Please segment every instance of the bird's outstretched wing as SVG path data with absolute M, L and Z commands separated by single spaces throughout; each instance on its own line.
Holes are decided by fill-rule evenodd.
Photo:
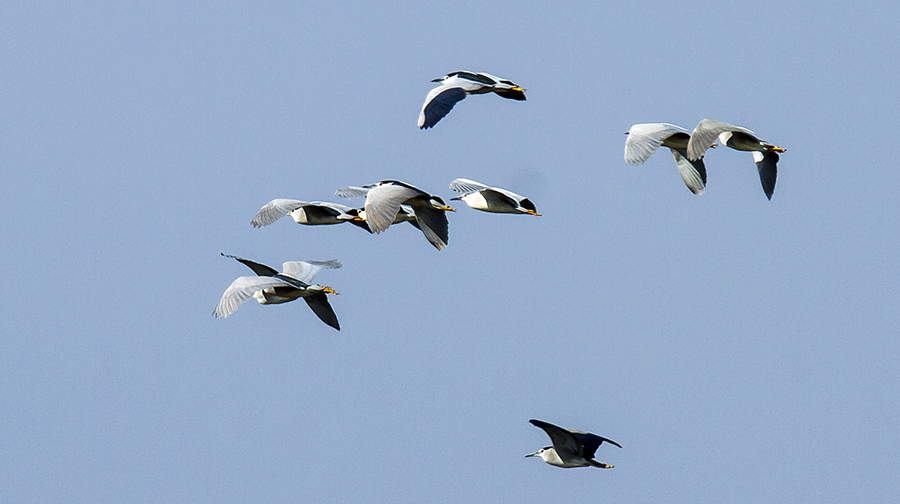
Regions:
M 699 195 L 704 192 L 707 179 L 705 164 L 702 158 L 694 161 L 687 160 L 686 149 L 669 148 L 675 159 L 678 170 L 686 185 L 692 193 Z
M 758 169 L 760 180 L 765 193 L 768 199 L 771 200 L 775 187 L 777 175 L 777 163 L 779 160 L 779 154 L 773 151 L 761 152 L 753 151 L 752 154 Z
M 547 433 L 551 440 L 557 454 L 563 462 L 568 463 L 579 458 L 574 456 L 581 456 L 581 444 L 573 434 L 568 430 L 552 424 L 534 419 L 528 421 L 536 426 L 541 428 Z
M 270 225 L 300 207 L 308 204 L 307 202 L 289 199 L 274 199 L 262 207 L 252 219 L 251 224 L 256 228 Z
M 341 263 L 335 259 L 328 261 L 291 261 L 283 263 L 283 274 L 298 280 L 307 285 L 311 284 L 317 274 L 324 268 L 336 269 L 341 267 Z
M 583 447 L 583 455 L 586 459 L 590 459 L 594 458 L 597 448 L 604 442 L 606 442 L 621 448 L 621 445 L 609 439 L 589 433 L 577 432 L 572 432 L 573 436 L 580 442 Z
M 421 129 L 431 128 L 435 125 L 452 110 L 456 103 L 466 98 L 466 91 L 459 87 L 452 87 L 442 84 L 429 92 L 421 110 L 417 125 Z
M 232 258 L 242 263 L 250 268 L 255 273 L 260 276 L 273 276 L 279 273 L 277 270 L 266 265 L 246 259 L 231 255 L 219 253 L 224 257 Z
M 445 211 L 427 207 L 414 207 L 413 210 L 415 214 L 418 227 L 433 246 L 439 250 L 443 250 L 448 245 L 448 228 L 449 226 Z
M 368 193 L 370 189 L 374 187 L 374 185 L 368 185 L 366 186 L 347 186 L 340 188 L 335 191 L 335 194 L 343 198 L 351 199 L 361 197 L 365 197 Z
M 642 124 L 636 124 L 631 127 L 627 135 L 624 153 L 624 158 L 627 164 L 638 165 L 648 160 L 662 143 L 673 134 L 680 133 L 688 134 L 686 130 L 676 125 L 665 123 L 646 123 Z
M 457 192 L 468 194 L 484 190 L 490 187 L 472 180 L 461 178 L 457 178 L 450 183 L 450 189 Z
M 326 324 L 340 331 L 340 326 L 336 315 L 327 299 L 326 293 L 320 293 L 304 297 L 305 300 L 314 313 Z
M 687 149 L 688 160 L 696 160 L 702 158 L 705 153 L 715 141 L 721 133 L 730 132 L 738 132 L 746 134 L 756 138 L 754 133 L 751 130 L 713 119 L 706 118 L 699 123 L 691 134 Z
M 237 278 L 225 291 L 219 301 L 213 313 L 216 318 L 225 318 L 233 312 L 258 291 L 274 287 L 296 287 L 289 282 L 276 276 L 248 276 Z
M 366 217 L 370 230 L 376 233 L 380 233 L 386 230 L 393 222 L 402 205 L 407 200 L 419 196 L 428 195 L 422 191 L 405 184 L 401 185 L 392 183 L 378 185 L 369 190 L 366 199 L 365 207 Z

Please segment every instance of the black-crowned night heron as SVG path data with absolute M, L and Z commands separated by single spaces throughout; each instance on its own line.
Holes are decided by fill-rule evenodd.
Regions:
M 448 244 L 448 223 L 445 211 L 456 211 L 447 205 L 439 196 L 432 195 L 407 183 L 393 180 L 386 180 L 370 186 L 349 186 L 337 190 L 336 194 L 344 198 L 366 197 L 364 219 L 373 233 L 381 233 L 394 223 L 404 204 L 411 207 L 419 228 L 431 244 L 439 250 L 443 250 Z
M 420 229 L 412 207 L 405 205 L 401 205 L 401 207 L 394 219 L 391 225 L 407 222 L 418 229 Z M 366 222 L 365 224 L 366 216 L 365 208 L 347 210 L 347 216 L 352 217 L 354 223 L 364 227 L 371 232 Z
M 421 129 L 431 128 L 450 112 L 454 105 L 471 94 L 483 94 L 493 92 L 502 97 L 522 101 L 526 100 L 525 89 L 508 80 L 502 79 L 489 74 L 464 71 L 459 71 L 431 81 L 440 83 L 440 85 L 429 92 L 421 110 L 417 125 Z
M 339 322 L 325 294 L 338 294 L 330 287 L 311 283 L 318 272 L 324 268 L 340 268 L 341 264 L 337 260 L 325 261 L 293 261 L 283 263 L 283 272 L 279 272 L 273 268 L 250 260 L 222 253 L 224 257 L 232 258 L 248 266 L 257 276 L 239 277 L 226 289 L 213 313 L 216 318 L 225 318 L 253 296 L 260 304 L 279 304 L 293 301 L 302 297 L 318 317 L 326 324 L 340 331 Z
M 275 199 L 263 206 L 251 220 L 251 224 L 257 228 L 269 225 L 286 216 L 290 215 L 297 224 L 312 225 L 331 225 L 349 222 L 369 232 L 368 226 L 358 216 L 358 210 L 344 205 L 328 202 L 308 202 L 290 199 Z
M 498 213 L 526 214 L 540 216 L 535 206 L 528 198 L 501 188 L 491 187 L 468 179 L 458 178 L 450 183 L 450 189 L 464 194 L 450 199 L 453 200 L 462 200 L 471 208 L 487 212 Z
M 606 442 L 621 448 L 619 444 L 609 439 L 585 432 L 565 429 L 552 424 L 531 418 L 529 422 L 545 431 L 551 439 L 553 446 L 543 448 L 536 452 L 526 455 L 526 457 L 539 456 L 548 464 L 563 468 L 584 467 L 613 468 L 613 465 L 598 462 L 593 459 L 596 451 L 602 443 Z
M 687 151 L 690 135 L 686 130 L 676 125 L 665 123 L 634 124 L 627 133 L 628 137 L 626 141 L 624 156 L 626 163 L 636 165 L 646 162 L 660 146 L 668 147 L 674 156 L 678 170 L 689 190 L 695 194 L 699 195 L 703 193 L 706 185 L 707 177 L 706 170 L 702 157 L 694 161 L 687 160 Z
M 693 160 L 701 159 L 711 143 L 717 139 L 722 144 L 736 150 L 752 152 L 753 157 L 756 164 L 763 189 L 768 199 L 771 199 L 775 187 L 777 175 L 777 163 L 779 159 L 778 152 L 785 152 L 785 149 L 760 140 L 751 130 L 708 118 L 701 121 L 692 133 L 687 147 L 688 159 Z

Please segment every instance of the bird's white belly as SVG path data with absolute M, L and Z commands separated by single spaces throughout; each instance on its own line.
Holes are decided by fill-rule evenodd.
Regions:
M 485 211 L 491 210 L 489 203 L 481 192 L 474 192 L 463 197 L 464 202 L 470 207 L 474 209 Z

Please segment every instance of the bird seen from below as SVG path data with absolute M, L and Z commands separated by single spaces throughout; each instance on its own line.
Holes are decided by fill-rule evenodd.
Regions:
M 323 261 L 292 261 L 283 263 L 283 272 L 279 272 L 269 266 L 246 259 L 222 253 L 224 257 L 232 258 L 248 266 L 257 276 L 238 277 L 224 292 L 213 313 L 216 318 L 225 318 L 239 308 L 241 304 L 253 297 L 261 304 L 279 304 L 293 301 L 302 297 L 317 316 L 326 324 L 340 331 L 338 319 L 327 299 L 326 294 L 339 294 L 330 287 L 315 284 L 311 284 L 318 272 L 325 268 L 336 269 L 342 266 L 337 260 Z
M 528 454 L 524 457 L 540 456 L 546 463 L 554 466 L 564 468 L 584 467 L 613 468 L 613 465 L 597 462 L 594 458 L 595 452 L 602 443 L 606 442 L 621 448 L 619 444 L 612 440 L 589 433 L 573 430 L 568 430 L 540 420 L 532 419 L 529 422 L 545 431 L 551 439 L 553 446 L 544 447 L 536 452 Z
M 626 134 L 628 136 L 625 147 L 624 156 L 626 163 L 633 165 L 641 164 L 648 160 L 660 146 L 668 147 L 674 156 L 677 168 L 685 184 L 692 193 L 700 195 L 704 192 L 707 180 L 706 170 L 702 157 L 693 161 L 688 159 L 687 151 L 690 135 L 686 130 L 676 125 L 665 123 L 646 123 L 633 125 Z
M 381 233 L 395 222 L 404 204 L 410 207 L 416 219 L 417 226 L 436 249 L 443 250 L 448 244 L 448 222 L 445 211 L 456 211 L 447 205 L 440 197 L 428 193 L 407 183 L 394 180 L 386 180 L 370 186 L 350 186 L 341 188 L 336 191 L 337 195 L 345 198 L 366 197 L 364 219 L 373 233 Z
M 464 194 L 450 199 L 453 200 L 461 200 L 471 208 L 485 212 L 498 213 L 525 214 L 540 216 L 534 204 L 528 198 L 504 189 L 488 186 L 468 179 L 458 178 L 450 183 L 450 189 Z
M 465 71 L 459 71 L 431 81 L 440 83 L 440 85 L 429 92 L 421 109 L 418 121 L 418 128 L 425 129 L 433 127 L 448 114 L 455 104 L 471 94 L 483 94 L 492 92 L 504 98 L 522 101 L 526 100 L 525 89 L 508 80 L 499 78 L 490 74 Z
M 702 159 L 711 142 L 717 139 L 722 144 L 735 150 L 752 152 L 757 167 L 763 190 L 770 201 L 774 192 L 777 175 L 777 163 L 779 159 L 778 153 L 785 152 L 785 149 L 766 142 L 759 139 L 751 130 L 712 119 L 706 118 L 699 123 L 692 133 L 688 144 L 687 151 L 689 160 L 697 160 Z
M 290 215 L 297 224 L 312 225 L 331 225 L 349 222 L 356 226 L 371 232 L 368 227 L 358 216 L 358 209 L 335 203 L 327 202 L 308 202 L 290 199 L 274 199 L 262 207 L 252 219 L 251 224 L 257 228 L 272 224 L 283 217 Z

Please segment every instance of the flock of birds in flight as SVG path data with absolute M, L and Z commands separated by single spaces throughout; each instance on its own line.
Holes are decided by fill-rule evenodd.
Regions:
M 365 197 L 364 207 L 353 207 L 331 202 L 275 199 L 263 206 L 250 221 L 255 228 L 267 226 L 286 216 L 303 225 L 331 225 L 349 223 L 371 233 L 380 234 L 394 224 L 407 222 L 421 231 L 435 248 L 442 251 L 448 244 L 447 211 L 456 211 L 437 196 L 402 181 L 386 180 L 371 185 L 342 187 L 334 194 L 347 199 Z M 698 196 L 704 192 L 707 180 L 704 157 L 708 149 L 716 147 L 716 142 L 736 150 L 752 152 L 764 193 L 770 200 L 776 184 L 778 155 L 786 150 L 759 139 L 751 130 L 712 119 L 703 119 L 691 133 L 676 125 L 665 123 L 634 124 L 628 131 L 624 155 L 626 163 L 636 165 L 646 162 L 660 146 L 668 147 L 674 156 L 677 168 L 689 190 Z M 321 270 L 342 267 L 338 261 L 291 261 L 283 263 L 281 272 L 264 264 L 222 253 L 248 266 L 255 275 L 238 277 L 224 292 L 213 313 L 216 318 L 225 318 L 252 297 L 262 304 L 280 304 L 303 298 L 315 314 L 327 325 L 340 330 L 338 319 L 327 298 L 327 294 L 338 294 L 330 287 L 312 283 Z M 427 94 L 418 119 L 418 128 L 431 129 L 468 95 L 494 93 L 504 98 L 525 101 L 525 89 L 510 81 L 484 73 L 460 71 L 432 81 L 441 83 Z M 532 418 L 531 423 L 545 431 L 553 443 L 525 457 L 539 456 L 548 464 L 563 468 L 584 467 L 613 468 L 593 459 L 596 451 L 603 441 L 621 448 L 615 441 L 592 434 L 563 428 Z M 532 200 L 511 191 L 460 178 L 450 182 L 450 189 L 462 194 L 451 200 L 460 200 L 473 209 L 489 212 L 540 216 Z

